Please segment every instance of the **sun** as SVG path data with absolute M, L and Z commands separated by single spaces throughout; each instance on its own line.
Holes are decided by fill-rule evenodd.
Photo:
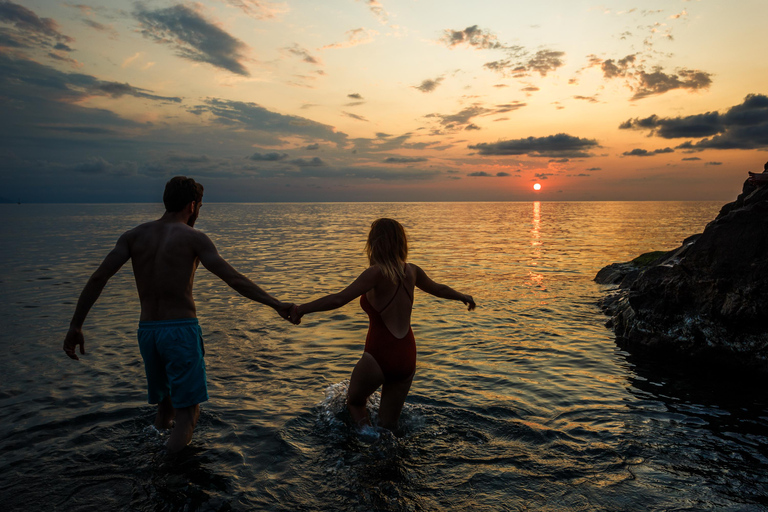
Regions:
M 533 189 L 537 191 L 541 189 L 541 187 L 542 187 L 540 183 L 536 183 L 533 185 Z

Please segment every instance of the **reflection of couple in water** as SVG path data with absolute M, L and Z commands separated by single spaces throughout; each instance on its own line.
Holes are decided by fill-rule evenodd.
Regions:
M 441 298 L 462 301 L 471 310 L 476 307 L 472 297 L 431 280 L 421 268 L 407 261 L 407 239 L 403 227 L 393 219 L 380 219 L 373 222 L 366 245 L 370 266 L 343 290 L 298 306 L 277 300 L 237 271 L 219 255 L 214 245 L 205 234 L 193 228 L 201 207 L 203 187 L 190 178 L 177 177 L 167 182 L 163 199 L 167 211 L 159 220 L 146 223 L 126 232 L 90 278 L 80 296 L 63 348 L 69 357 L 77 360 L 76 347 L 84 354 L 83 322 L 107 282 L 127 261 L 131 259 L 141 306 L 138 338 L 147 378 L 149 404 L 158 404 L 155 426 L 162 429 L 173 428 L 167 443 L 169 452 L 177 452 L 189 444 L 200 413 L 199 404 L 208 399 L 202 333 L 197 321 L 192 289 L 195 271 L 200 263 L 243 296 L 273 308 L 284 318 L 298 325 L 305 314 L 339 308 L 358 297 L 370 321 L 364 352 L 351 375 L 347 399 L 348 411 L 357 426 L 371 425 L 365 405 L 367 398 L 382 386 L 378 426 L 395 429 L 415 372 L 416 348 L 410 322 L 415 288 Z

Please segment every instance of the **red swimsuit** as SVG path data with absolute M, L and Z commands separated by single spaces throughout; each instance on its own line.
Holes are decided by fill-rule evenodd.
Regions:
M 416 363 L 416 352 L 415 339 L 411 327 L 403 338 L 398 338 L 393 335 L 382 319 L 381 314 L 392 302 L 402 287 L 413 303 L 413 298 L 404 287 L 403 287 L 402 279 L 396 291 L 388 303 L 378 312 L 367 299 L 365 293 L 361 297 L 360 301 L 362 309 L 369 315 L 369 328 L 366 339 L 365 351 L 371 354 L 379 365 L 384 375 L 385 382 L 398 382 L 409 378 L 414 374 Z

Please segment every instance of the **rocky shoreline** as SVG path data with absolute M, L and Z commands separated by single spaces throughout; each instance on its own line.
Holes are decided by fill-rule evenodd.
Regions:
M 631 262 L 611 264 L 600 270 L 595 278 L 598 284 L 615 285 L 600 302 L 601 309 L 611 318 L 606 324 L 615 331 L 618 345 L 631 353 L 669 358 L 694 365 L 704 363 L 725 369 L 768 375 L 768 185 L 756 186 L 747 181 L 736 201 L 723 206 L 717 217 L 707 225 L 703 232 L 687 238 L 681 246 L 671 251 L 644 254 Z

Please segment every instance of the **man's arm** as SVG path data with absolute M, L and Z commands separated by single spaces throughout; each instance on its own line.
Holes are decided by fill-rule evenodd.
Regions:
M 75 347 L 79 345 L 81 354 L 85 354 L 84 345 L 84 338 L 82 332 L 82 326 L 88 313 L 100 295 L 107 282 L 130 258 L 130 254 L 126 234 L 123 234 L 118 240 L 116 246 L 106 257 L 96 271 L 92 274 L 80 295 L 69 329 L 64 341 L 63 350 L 71 358 L 76 360 L 80 359 L 75 352 Z
M 205 268 L 221 279 L 238 293 L 249 299 L 273 308 L 282 318 L 290 320 L 290 310 L 293 304 L 282 302 L 272 296 L 232 267 L 218 252 L 212 241 L 204 234 L 200 232 L 200 245 L 198 249 L 198 257 Z

